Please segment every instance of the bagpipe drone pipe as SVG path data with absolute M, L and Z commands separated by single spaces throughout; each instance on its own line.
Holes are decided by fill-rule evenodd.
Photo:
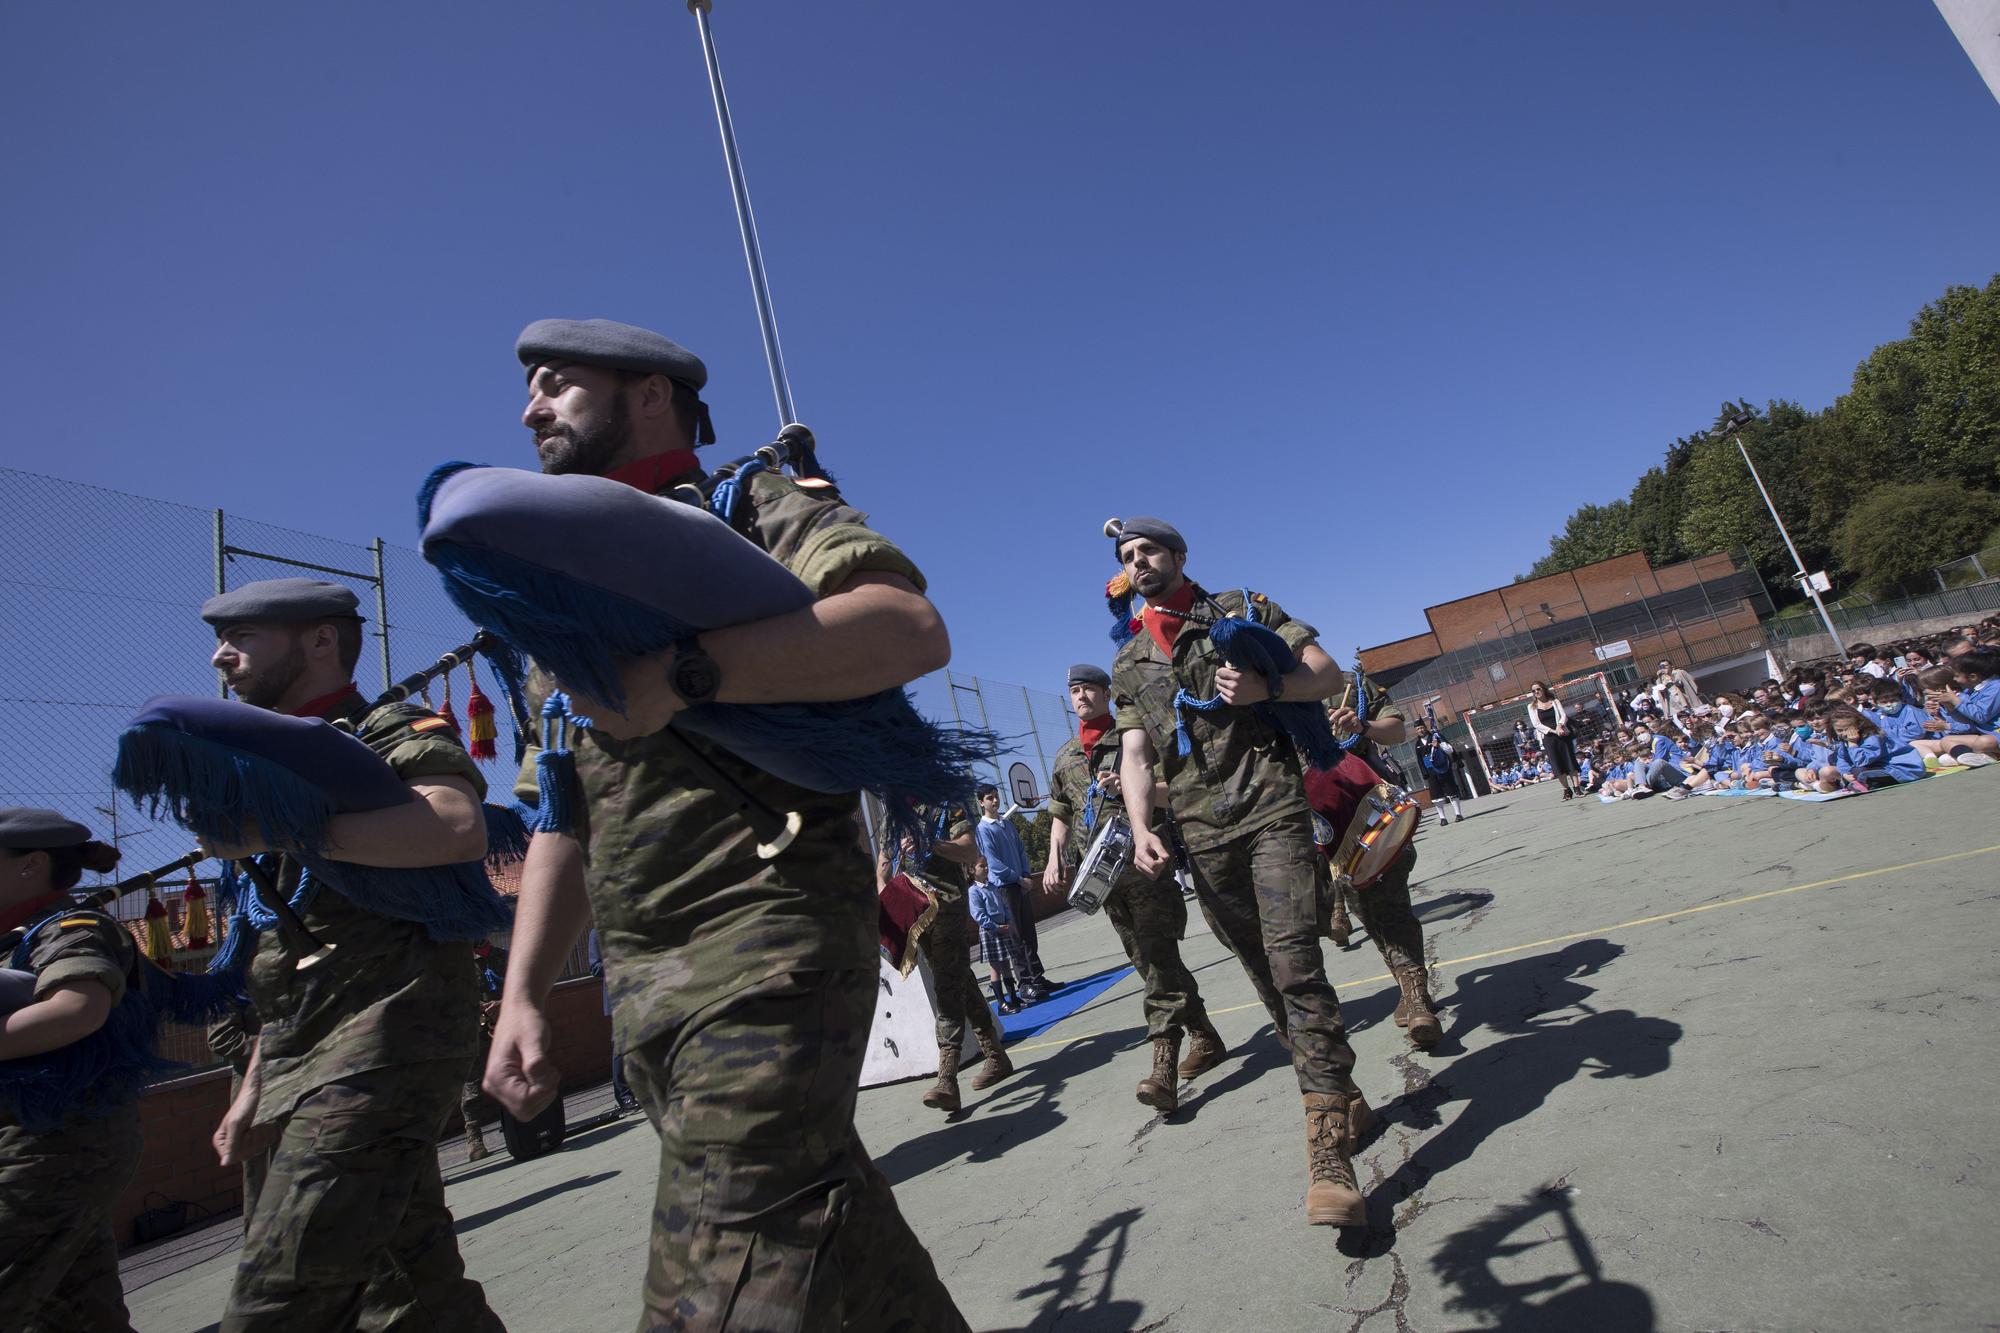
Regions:
M 448 593 L 468 618 L 523 653 L 569 693 L 615 710 L 624 704 L 619 661 L 660 652 L 705 631 L 781 615 L 809 606 L 816 597 L 791 571 L 724 521 L 743 497 L 740 484 L 761 462 L 754 458 L 715 490 L 707 508 L 649 494 L 617 481 L 585 475 L 552 475 L 463 463 L 445 464 L 430 475 L 419 498 L 423 554 L 441 573 Z M 857 700 L 791 704 L 697 703 L 678 712 L 663 735 L 697 736 L 796 787 L 820 793 L 873 793 L 900 829 L 914 808 L 969 798 L 974 763 L 990 760 L 998 745 L 989 731 L 938 726 L 920 715 L 903 689 L 893 687 Z M 559 693 L 547 701 L 545 722 L 588 727 Z M 766 855 L 775 855 L 790 834 L 758 825 Z M 753 823 L 776 815 L 738 790 Z M 697 765 L 706 781 L 736 787 L 717 770 Z
M 120 791 L 206 840 L 234 844 L 248 825 L 284 857 L 247 861 L 244 868 L 260 883 L 242 892 L 230 934 L 232 946 L 247 933 L 234 928 L 246 923 L 255 930 L 276 922 L 293 936 L 317 886 L 323 882 L 366 911 L 420 924 L 434 940 L 477 940 L 511 925 L 510 904 L 495 891 L 481 861 L 412 868 L 373 867 L 339 859 L 339 848 L 327 845 L 327 824 L 335 815 L 387 809 L 420 799 L 371 747 L 326 721 L 288 716 L 233 701 L 193 696 L 158 696 L 141 707 L 120 737 L 113 781 Z M 296 858 L 305 872 L 296 888 L 270 880 L 270 862 Z
M 168 972 L 135 948 L 122 995 L 98 1030 L 74 1042 L 40 1054 L 0 1062 L 0 1112 L 33 1132 L 49 1132 L 71 1117 L 98 1118 L 135 1099 L 149 1082 L 186 1066 L 159 1054 L 160 1025 L 164 1019 L 201 1024 L 230 1012 L 238 1002 L 243 982 L 241 967 L 210 968 L 207 972 Z M 42 932 L 91 921 L 123 934 L 125 926 L 101 910 L 124 894 L 148 888 L 165 876 L 201 863 L 207 855 L 197 850 L 159 868 L 94 891 L 0 938 L 7 966 L 0 969 L 0 1015 L 33 1003 L 36 978 L 31 966 L 36 943 Z

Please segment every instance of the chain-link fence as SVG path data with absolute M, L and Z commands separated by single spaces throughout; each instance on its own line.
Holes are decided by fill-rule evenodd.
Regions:
M 1971 624 L 2000 611 L 2000 579 L 1890 601 L 1856 606 L 1828 606 L 1828 615 L 1845 639 L 1897 637 L 1896 628 L 1943 621 L 1955 624 Z M 1818 616 L 1808 608 L 1772 620 L 1767 627 L 1782 655 L 1800 659 L 1801 654 L 1790 649 L 1791 641 L 1824 639 L 1825 629 Z M 1823 652 L 1831 652 L 1830 646 L 1821 645 Z
M 1973 584 L 1990 582 L 2000 578 L 2000 546 L 1992 546 L 1935 568 L 1931 572 L 1940 591 L 1947 591 Z
M 988 728 L 999 736 L 1002 750 L 995 764 L 980 776 L 995 783 L 1011 801 L 1025 804 L 1048 795 L 1052 765 L 1062 745 L 1076 734 L 1076 720 L 1064 696 L 945 669 L 919 680 L 911 688 L 919 709 L 931 718 Z

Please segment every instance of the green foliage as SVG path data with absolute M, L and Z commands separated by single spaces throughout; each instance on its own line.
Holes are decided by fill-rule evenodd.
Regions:
M 1044 812 L 1031 821 L 1019 813 L 1011 817 L 1012 824 L 1021 837 L 1031 869 L 1037 871 L 1046 866 L 1051 834 L 1051 822 Z
M 1584 505 L 1571 515 L 1530 576 L 1559 572 L 1637 548 L 1657 567 L 1713 550 L 1745 548 L 1774 591 L 1791 588 L 1794 566 L 1734 443 L 1719 429 L 1735 415 L 1751 416 L 1741 435 L 1808 568 L 1834 567 L 1867 584 L 1908 579 L 1871 554 L 1874 542 L 1851 533 L 1847 522 L 1859 503 L 1881 488 L 1928 482 L 1956 483 L 1975 514 L 1983 511 L 1975 497 L 2000 491 L 2000 274 L 1982 288 L 1955 286 L 1917 313 L 1907 338 L 1881 344 L 1857 367 L 1849 391 L 1820 413 L 1777 399 L 1760 412 L 1744 401 L 1724 402 L 1707 429 L 1673 441 L 1660 464 L 1640 475 L 1626 500 Z M 1949 536 L 1927 534 L 1892 564 L 1921 573 L 1991 543 L 1980 532 L 1948 525 Z
M 1901 591 L 1925 591 L 1920 582 L 1931 569 L 1977 548 L 1983 537 L 2000 518 L 2000 496 L 1971 490 L 1954 481 L 1926 481 L 1881 485 L 1853 505 L 1836 533 L 1835 544 L 1843 565 L 1866 591 L 1878 597 Z

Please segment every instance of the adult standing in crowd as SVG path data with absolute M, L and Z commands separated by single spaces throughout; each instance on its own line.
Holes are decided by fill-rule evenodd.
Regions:
M 1564 801 L 1571 801 L 1577 794 L 1577 761 L 1565 706 L 1546 682 L 1538 680 L 1532 684 L 1528 719 L 1555 775 L 1562 787 Z
M 917 1328 L 952 1333 L 968 1328 L 853 1127 L 858 1085 L 879 983 L 878 899 L 855 796 L 799 789 L 694 735 L 662 735 L 677 713 L 698 700 L 797 702 L 855 698 L 903 685 L 949 661 L 949 638 L 914 563 L 832 488 L 765 469 L 744 480 L 738 529 L 817 596 L 810 610 L 728 627 L 627 664 L 624 713 L 593 709 L 594 725 L 573 741 L 575 832 L 538 831 L 523 866 L 514 941 L 485 1087 L 518 1117 L 531 1119 L 558 1091 L 547 1002 L 565 960 L 593 916 L 601 934 L 626 1077 L 661 1139 L 644 1298 L 646 1328 Z M 516 341 L 530 396 L 523 414 L 545 473 L 605 476 L 654 495 L 707 494 L 694 447 L 711 441 L 701 359 L 657 333 L 609 321 L 540 320 Z M 741 804 L 686 761 L 684 745 L 765 805 L 802 814 L 798 837 L 770 859 Z M 533 754 L 515 788 L 525 801 L 539 797 Z M 537 673 L 529 702 L 537 712 L 553 687 Z
M 1103 900 L 1104 912 L 1145 987 L 1145 1010 L 1153 1054 L 1152 1071 L 1136 1087 L 1137 1100 L 1164 1113 L 1177 1110 L 1177 1082 L 1198 1076 L 1222 1061 L 1228 1050 L 1207 1016 L 1195 979 L 1181 958 L 1178 945 L 1187 925 L 1186 902 L 1172 878 L 1150 879 L 1129 865 Z M 1045 891 L 1062 892 L 1073 830 L 1079 826 L 1091 837 L 1121 799 L 1118 764 L 1120 745 L 1110 708 L 1109 673 L 1089 663 L 1071 666 L 1066 680 L 1070 701 L 1079 721 L 1079 736 L 1066 741 L 1053 760 L 1048 816 L 1052 822 Z M 1169 818 L 1163 792 L 1156 792 L 1157 824 Z M 1188 1057 L 1176 1065 L 1183 1036 L 1190 1038 Z
M 1449 825 L 1451 818 L 1463 819 L 1454 767 L 1454 747 L 1444 740 L 1441 730 L 1428 730 L 1419 736 L 1415 746 L 1421 767 L 1426 776 L 1431 803 L 1441 827 Z M 1448 818 L 1444 813 L 1447 802 L 1451 806 L 1452 816 Z
M 1367 1219 L 1350 1156 L 1375 1117 L 1351 1077 L 1354 1058 L 1320 946 L 1318 873 L 1300 760 L 1293 746 L 1252 707 L 1273 698 L 1324 699 L 1338 689 L 1343 674 L 1317 643 L 1317 633 L 1263 595 L 1234 590 L 1211 595 L 1186 576 L 1187 544 L 1176 528 L 1158 519 L 1134 518 L 1121 526 L 1115 548 L 1132 587 L 1147 603 L 1140 630 L 1121 648 L 1111 673 L 1115 724 L 1122 742 L 1121 785 L 1133 832 L 1135 865 L 1154 879 L 1170 872 L 1175 854 L 1151 827 L 1156 780 L 1162 777 L 1191 862 L 1196 894 L 1217 937 L 1239 958 L 1290 1053 L 1302 1095 L 1308 1140 L 1307 1221 L 1316 1225 L 1359 1226 Z M 1226 663 L 1209 630 L 1223 618 L 1253 619 L 1285 640 L 1298 664 L 1275 684 Z M 1219 708 L 1181 713 L 1174 704 L 1182 695 L 1223 701 Z
M 1684 712 L 1689 712 L 1703 703 L 1692 674 L 1683 668 L 1676 668 L 1669 661 L 1663 660 L 1656 666 L 1656 674 L 1649 692 L 1664 719 L 1672 720 Z

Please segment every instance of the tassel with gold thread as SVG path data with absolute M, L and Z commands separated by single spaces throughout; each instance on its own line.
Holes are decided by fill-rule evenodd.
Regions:
M 142 951 L 148 959 L 165 969 L 171 970 L 173 963 L 173 948 L 171 936 L 171 919 L 167 909 L 157 894 L 149 891 L 147 904 L 144 913 Z
M 188 885 L 183 894 L 183 933 L 186 948 L 190 950 L 205 949 L 210 942 L 211 922 L 206 903 L 207 896 L 195 874 L 190 870 Z
M 494 705 L 479 687 L 474 659 L 468 658 L 466 662 L 470 688 L 467 704 L 467 749 L 473 759 L 482 761 L 496 758 L 497 728 Z

